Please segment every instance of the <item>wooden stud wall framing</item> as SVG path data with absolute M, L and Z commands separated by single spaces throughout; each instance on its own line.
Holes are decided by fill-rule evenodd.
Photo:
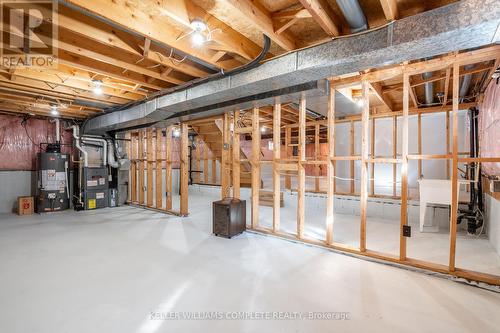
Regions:
M 456 236 L 456 223 L 458 203 L 458 163 L 500 161 L 500 158 L 474 158 L 462 157 L 457 145 L 458 110 L 462 107 L 458 102 L 460 77 L 459 67 L 468 63 L 463 61 L 452 64 L 453 104 L 451 111 L 453 126 L 452 139 L 447 138 L 448 153 L 443 155 L 422 155 L 422 113 L 447 112 L 447 134 L 450 129 L 449 110 L 447 106 L 423 111 L 410 109 L 411 88 L 410 77 L 430 70 L 425 67 L 412 67 L 408 65 L 403 66 L 403 111 L 381 116 L 370 114 L 368 92 L 370 88 L 369 80 L 362 80 L 363 109 L 361 117 L 361 155 L 354 156 L 354 123 L 354 119 L 347 120 L 350 124 L 350 156 L 335 156 L 335 123 L 345 122 L 346 120 L 335 121 L 334 91 L 338 87 L 334 84 L 330 85 L 330 92 L 328 102 L 328 119 L 306 123 L 302 113 L 305 108 L 305 99 L 300 100 L 298 123 L 285 125 L 285 141 L 286 157 L 280 160 L 280 152 L 276 142 L 281 141 L 281 136 L 278 104 L 275 105 L 273 121 L 273 142 L 275 142 L 273 153 L 273 192 L 276 199 L 280 189 L 278 179 L 281 171 L 298 172 L 298 188 L 297 231 L 295 235 L 284 232 L 279 229 L 279 200 L 273 200 L 273 229 L 259 227 L 257 223 L 252 223 L 251 229 L 261 233 L 272 234 L 289 239 L 295 239 L 308 243 L 415 267 L 453 275 L 459 277 L 500 285 L 500 277 L 484 273 L 476 272 L 455 267 Z M 407 257 L 407 243 L 402 231 L 408 220 L 408 162 L 411 158 L 419 161 L 419 175 L 422 175 L 422 160 L 444 159 L 452 162 L 451 172 L 452 188 L 452 205 L 450 221 L 450 256 L 448 265 L 441 265 Z M 368 164 L 388 163 L 393 165 L 392 186 L 393 198 L 397 198 L 397 178 L 398 164 L 401 165 L 401 191 L 400 242 L 399 257 L 373 251 L 366 248 L 366 212 L 368 193 L 368 180 L 372 183 L 372 196 L 380 198 L 373 191 L 373 167 L 371 179 L 368 178 Z M 335 160 L 349 161 L 351 165 L 350 177 L 354 179 L 353 164 L 358 159 L 361 164 L 360 205 L 360 241 L 359 248 L 354 248 L 333 242 L 334 231 Z M 303 233 L 304 178 L 300 174 L 306 164 L 319 165 L 323 163 L 327 165 L 327 208 L 325 225 L 326 235 L 324 240 L 316 240 L 305 237 Z M 318 125 L 327 126 L 328 160 L 320 161 L 316 152 L 314 160 L 305 161 L 305 128 L 314 126 L 316 140 Z M 392 117 L 392 157 L 377 157 L 374 147 L 375 129 L 375 118 Z M 409 117 L 412 113 L 418 115 L 418 155 L 409 155 Z M 298 144 L 291 143 L 291 128 L 299 128 Z M 398 154 L 398 116 L 400 121 L 401 131 L 401 155 Z M 298 147 L 299 154 L 298 159 L 293 158 L 289 152 L 294 144 Z M 354 192 L 354 181 L 351 180 L 351 192 Z M 254 111 L 253 120 L 258 119 L 258 115 Z M 260 182 L 254 189 L 260 189 Z M 371 136 L 371 146 L 367 143 Z M 254 132 L 259 127 L 254 125 Z M 370 134 L 370 119 L 372 130 Z M 350 196 L 354 193 L 344 193 Z M 440 69 L 436 66 L 433 70 Z M 401 72 L 395 72 L 394 76 Z
M 292 155 L 291 138 L 291 128 L 286 128 L 285 131 L 285 158 L 290 160 L 293 156 Z M 285 177 L 285 188 L 289 190 L 291 189 L 291 176 L 287 175 Z M 288 170 L 286 173 L 289 174 Z
M 172 211 L 172 140 L 173 126 L 169 126 L 166 130 L 161 128 L 142 130 L 130 133 L 130 146 L 131 166 L 129 175 L 129 179 L 131 195 L 130 203 L 142 207 L 176 215 L 187 215 L 187 192 L 188 178 L 182 175 L 187 171 L 187 166 L 183 166 L 187 160 L 188 139 L 181 140 L 181 158 L 184 158 L 184 164 L 181 160 L 181 211 Z M 163 206 L 163 194 L 166 193 L 166 204 Z M 165 165 L 165 178 L 163 178 L 163 165 Z M 139 197 L 137 200 L 137 189 L 139 192 Z M 187 136 L 187 124 L 185 132 Z M 163 137 L 165 131 L 165 140 Z M 143 184 L 146 180 L 146 186 Z

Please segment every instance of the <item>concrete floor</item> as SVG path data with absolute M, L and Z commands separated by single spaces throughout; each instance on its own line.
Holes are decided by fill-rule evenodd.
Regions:
M 255 332 L 324 332 L 394 331 L 417 332 L 497 332 L 500 325 L 500 294 L 426 275 L 354 258 L 313 247 L 249 233 L 228 240 L 211 236 L 210 196 L 193 193 L 190 197 L 190 216 L 184 219 L 128 206 L 84 212 L 67 211 L 48 215 L 23 217 L 0 214 L 0 332 L 20 332 Z M 172 311 L 250 311 L 347 312 L 350 320 L 159 320 L 152 318 L 151 312 L 168 313 Z

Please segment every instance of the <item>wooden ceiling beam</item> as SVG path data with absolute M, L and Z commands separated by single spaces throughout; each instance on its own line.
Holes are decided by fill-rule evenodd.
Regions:
M 278 35 L 275 31 L 273 20 L 270 12 L 255 0 L 224 0 L 236 10 L 240 12 L 244 18 L 245 18 L 254 25 L 261 31 L 282 48 L 287 51 L 290 51 L 296 48 L 297 46 L 293 38 L 288 33 L 284 32 Z
M 22 91 L 28 91 L 41 93 L 57 97 L 62 97 L 85 100 L 91 102 L 108 105 L 123 104 L 131 101 L 130 100 L 108 95 L 97 96 L 90 91 L 72 88 L 62 85 L 48 84 L 42 80 L 38 80 L 19 76 L 13 81 L 2 75 L 0 70 L 0 86 L 15 89 Z
M 340 33 L 336 23 L 333 18 L 333 12 L 330 7 L 328 3 L 324 0 L 299 0 L 306 10 L 307 9 L 313 18 L 320 26 L 329 36 L 338 36 Z
M 399 17 L 399 13 L 397 5 L 397 0 L 380 0 L 381 5 L 385 16 L 388 22 L 393 21 L 398 19 Z

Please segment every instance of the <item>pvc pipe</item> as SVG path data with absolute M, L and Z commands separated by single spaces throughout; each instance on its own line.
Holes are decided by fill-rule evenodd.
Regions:
M 70 127 L 73 129 L 73 137 L 75 140 L 75 147 L 82 153 L 84 162 L 84 167 L 88 167 L 88 153 L 80 144 L 78 133 L 79 130 L 77 126 L 75 125 Z
M 56 143 L 60 143 L 60 122 L 58 118 L 55 119 L 56 129 Z

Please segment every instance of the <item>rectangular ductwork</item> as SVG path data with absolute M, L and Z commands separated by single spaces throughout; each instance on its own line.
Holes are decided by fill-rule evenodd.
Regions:
M 320 45 L 292 52 L 264 63 L 260 66 L 249 71 L 222 78 L 161 96 L 128 109 L 99 116 L 88 121 L 85 127 L 85 133 L 98 134 L 112 130 L 117 131 L 158 122 L 171 123 L 187 116 L 198 117 L 250 105 L 271 97 L 272 93 L 286 93 L 287 89 L 297 89 L 292 93 L 317 89 L 322 84 L 317 81 L 331 77 L 355 72 L 443 54 L 454 51 L 484 46 L 496 42 L 497 31 L 500 21 L 500 7 L 497 0 L 463 0 L 429 11 L 396 21 L 379 29 L 343 38 L 338 38 Z

